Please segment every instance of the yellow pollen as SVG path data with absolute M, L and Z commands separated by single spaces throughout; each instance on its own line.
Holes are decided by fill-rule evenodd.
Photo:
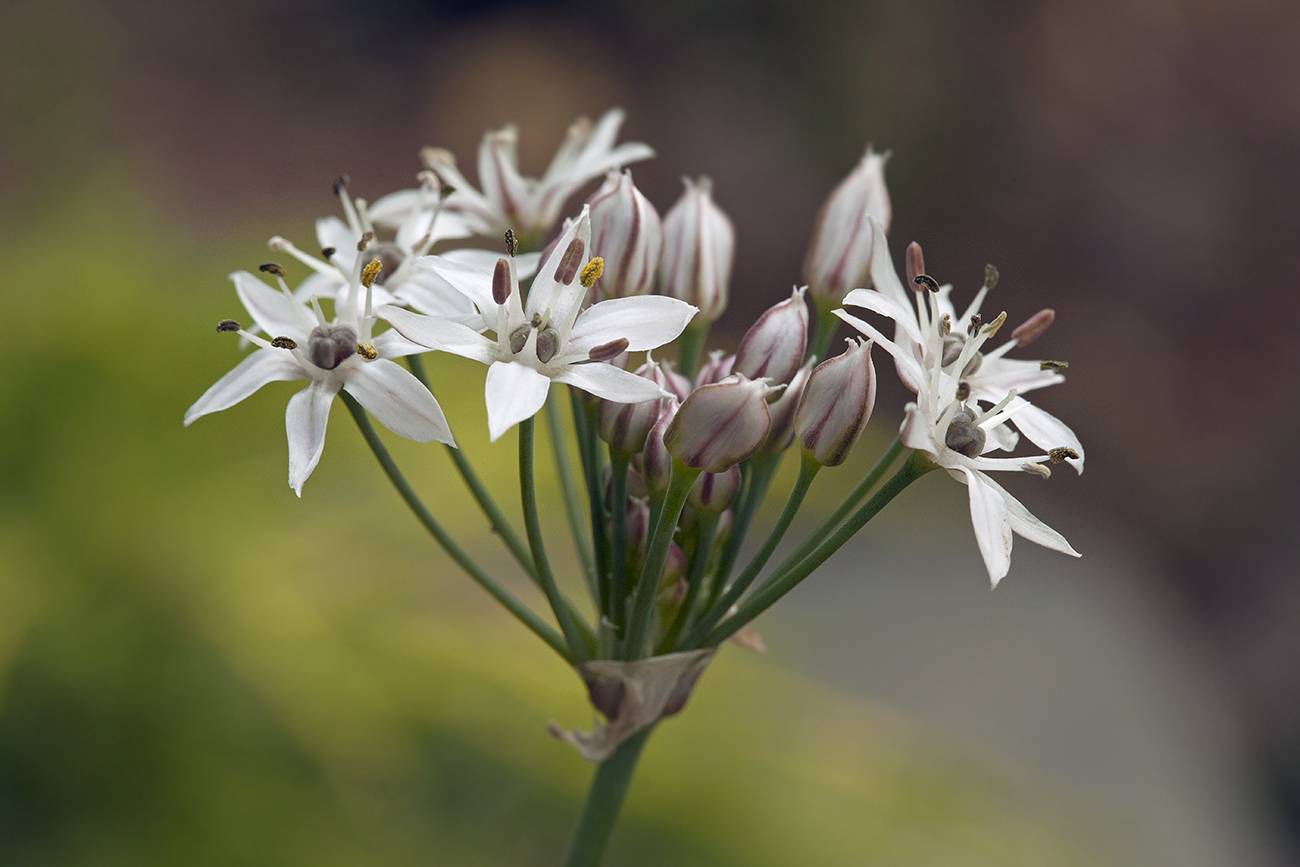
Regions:
M 1058 372 L 1069 367 L 1069 362 L 1053 360 L 1045 360 L 1040 362 L 1040 370 Z
M 259 270 L 263 272 L 270 273 L 278 277 L 282 277 L 286 276 L 286 271 L 282 266 L 276 263 L 266 263 L 259 266 Z
M 378 356 L 377 352 L 371 344 L 365 343 L 359 343 L 356 350 L 357 354 L 361 356 L 368 361 L 374 361 Z
M 603 258 L 599 257 L 593 257 L 582 269 L 579 275 L 580 284 L 585 288 L 590 288 L 603 273 Z
M 997 318 L 987 325 L 984 330 L 987 337 L 991 339 L 1007 320 L 1005 311 L 999 314 Z
M 382 269 L 382 264 L 377 258 L 373 258 L 362 270 L 360 279 L 363 287 L 370 288 Z
M 297 349 L 297 342 L 286 336 L 277 336 L 271 342 L 272 347 L 290 350 Z

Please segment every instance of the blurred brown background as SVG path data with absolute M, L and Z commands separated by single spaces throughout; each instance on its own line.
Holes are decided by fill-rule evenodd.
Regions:
M 894 153 L 886 171 L 895 211 L 892 246 L 921 241 L 930 272 L 968 298 L 991 261 L 1003 274 L 991 304 L 1017 322 L 1045 305 L 1058 311 L 1043 352 L 1070 361 L 1068 386 L 1041 393 L 1040 403 L 1072 425 L 1088 449 L 1088 472 L 1035 487 L 1031 507 L 1070 537 L 1104 533 L 1141 552 L 1170 612 L 1200 648 L 1197 665 L 1228 701 L 1249 742 L 1249 775 L 1275 821 L 1300 842 L 1300 494 L 1300 464 L 1282 459 L 1300 436 L 1299 355 L 1288 335 L 1300 314 L 1300 6 L 1284 0 L 1043 0 L 993 3 L 701 2 L 460 2 L 283 0 L 189 3 L 12 1 L 0 13 L 0 230 L 20 238 L 35 215 L 112 173 L 199 251 L 210 238 L 281 233 L 309 241 L 307 217 L 336 211 L 329 182 L 346 170 L 357 194 L 372 197 L 412 182 L 419 145 L 448 146 L 469 168 L 482 130 L 516 121 L 525 173 L 540 173 L 571 119 L 619 104 L 629 112 L 622 139 L 650 142 L 659 157 L 633 168 L 638 184 L 663 212 L 678 197 L 681 175 L 708 175 L 739 236 L 732 306 L 722 326 L 735 333 L 797 281 L 815 210 L 868 144 Z M 217 272 L 208 284 L 173 286 L 176 295 L 210 298 L 229 291 Z M 49 285 L 6 285 L 3 292 L 57 292 L 58 259 L 43 264 Z M 880 406 L 897 407 L 904 392 L 895 382 L 882 387 Z M 136 234 L 134 255 L 146 261 L 156 253 L 149 235 Z

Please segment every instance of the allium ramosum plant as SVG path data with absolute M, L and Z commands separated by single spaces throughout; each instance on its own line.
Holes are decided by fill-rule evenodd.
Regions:
M 549 729 L 597 767 L 564 864 L 598 865 L 645 743 L 660 721 L 682 711 L 709 662 L 725 642 L 762 649 L 751 621 L 808 577 L 913 481 L 938 468 L 966 487 L 978 549 L 994 586 L 1008 572 L 1013 534 L 1076 557 L 1071 546 L 992 479 L 992 472 L 1022 472 L 1046 479 L 1061 461 L 1082 472 L 1083 448 L 1067 426 L 1026 399 L 1032 390 L 1063 381 L 1064 362 L 1009 358 L 1052 324 L 1052 310 L 1039 311 L 1018 328 L 1005 328 L 1007 313 L 987 313 L 996 268 L 960 315 L 950 289 L 926 273 L 919 245 L 908 247 L 900 280 L 886 236 L 891 211 L 882 158 L 871 151 L 826 202 L 813 233 L 802 285 L 758 317 L 733 354 L 704 348 L 710 326 L 726 309 L 735 234 L 707 179 L 692 182 L 662 219 L 623 166 L 653 153 L 642 143 L 615 144 L 622 114 L 613 110 L 595 125 L 580 120 L 541 180 L 521 176 L 515 163 L 513 127 L 486 134 L 479 157 L 479 190 L 468 184 L 448 151 L 425 148 L 417 187 L 367 202 L 352 197 L 345 177 L 334 183 L 345 217 L 318 220 L 319 257 L 277 236 L 269 245 L 308 268 L 294 289 L 281 262 L 230 275 L 251 322 L 221 321 L 251 352 L 189 408 L 184 423 L 232 406 L 272 381 L 306 380 L 288 403 L 289 485 L 299 495 L 321 456 L 329 410 L 338 395 L 405 503 L 451 558 L 581 677 L 596 715 L 590 732 Z M 543 596 L 550 616 L 540 616 L 477 562 L 408 484 L 370 418 L 402 437 L 442 443 L 494 531 Z M 456 430 L 495 441 L 517 426 L 522 530 L 508 520 L 457 445 L 420 360 L 425 352 L 449 352 L 484 363 L 488 431 Z M 864 477 L 838 480 L 845 499 L 778 563 L 772 559 L 820 470 L 843 465 L 874 412 L 881 351 L 915 397 L 888 420 L 900 433 Z M 547 553 L 562 542 L 543 533 L 534 479 L 534 431 L 539 413 L 550 430 L 568 525 L 581 575 L 557 574 Z M 773 527 L 755 521 L 783 457 L 797 450 L 798 476 Z M 841 320 L 859 331 L 838 350 L 831 340 Z M 577 466 L 569 461 L 569 430 L 576 438 Z M 586 205 L 569 200 L 584 188 L 593 193 Z M 1017 454 L 1022 433 L 1038 450 Z M 785 296 L 783 286 L 750 288 Z

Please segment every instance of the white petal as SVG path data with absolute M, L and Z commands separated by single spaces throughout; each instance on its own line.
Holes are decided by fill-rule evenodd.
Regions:
M 308 304 L 310 297 L 314 296 L 325 299 L 336 300 L 343 295 L 348 283 L 336 269 L 331 268 L 329 272 L 315 272 L 304 279 L 293 291 L 294 297 L 303 305 Z
M 338 387 L 332 380 L 313 382 L 289 400 L 286 415 L 286 422 L 289 450 L 289 484 L 300 498 L 303 486 L 318 462 L 322 453 L 330 408 Z
M 550 379 L 533 369 L 517 362 L 496 362 L 491 365 L 487 374 L 485 390 L 490 439 L 494 442 L 516 424 L 535 415 L 544 405 L 550 387 Z
M 466 248 L 447 252 L 434 258 L 478 271 L 487 277 L 490 298 L 490 280 L 497 261 L 503 257 L 503 252 L 496 252 L 489 250 Z M 515 267 L 518 278 L 522 280 L 532 276 L 536 271 L 540 261 L 540 252 L 518 254 L 515 258 Z
M 278 350 L 260 349 L 244 359 L 206 391 L 185 413 L 183 425 L 188 426 L 199 417 L 228 408 L 248 397 L 269 382 L 293 380 L 307 378 L 307 374 L 290 355 Z
M 873 242 L 870 271 L 873 287 L 902 307 L 908 307 L 912 302 L 909 290 L 904 288 L 893 266 L 883 226 L 874 217 L 870 218 L 873 235 Z
M 572 385 L 598 397 L 618 403 L 637 403 L 669 395 L 650 380 L 605 363 L 571 364 L 554 377 L 557 381 Z
M 982 475 L 985 482 L 1001 496 L 1006 507 L 1011 528 L 1018 534 L 1028 540 L 1045 547 L 1076 557 L 1081 557 L 1062 535 L 1035 517 L 1016 499 L 990 478 Z
M 453 317 L 457 321 L 468 321 L 464 318 L 471 315 L 475 321 L 483 320 L 471 298 L 456 289 L 442 277 L 431 270 L 416 269 L 394 289 L 394 302 L 428 315 Z M 381 306 L 378 301 L 374 306 Z
M 981 473 L 962 467 L 968 489 L 972 522 L 978 545 L 994 588 L 1008 572 L 1013 539 L 1004 492 Z
M 931 426 L 915 403 L 908 403 L 905 408 L 905 417 L 900 429 L 900 438 L 903 444 L 911 449 L 924 451 L 933 456 L 937 454 L 936 446 L 931 438 Z
M 389 359 L 401 358 L 406 356 L 428 352 L 429 348 L 408 340 L 395 330 L 390 328 L 372 339 L 371 343 L 380 358 Z
M 1010 421 L 1017 429 L 1042 449 L 1049 450 L 1059 447 L 1072 448 L 1079 456 L 1078 460 L 1066 458 L 1068 462 L 1080 475 L 1084 467 L 1084 450 L 1078 439 L 1069 427 L 1046 411 L 1017 397 L 1008 405 L 1008 409 L 1018 410 Z
M 380 359 L 351 368 L 346 376 L 344 388 L 383 425 L 396 434 L 418 442 L 436 441 L 456 445 L 440 406 L 429 391 L 416 377 L 394 362 Z
M 314 317 L 311 317 L 306 307 L 291 301 L 280 289 L 273 289 L 247 271 L 239 271 L 229 275 L 243 304 L 258 326 L 271 337 L 288 336 L 302 343 L 314 326 Z
M 568 354 L 584 354 L 595 347 L 619 338 L 626 338 L 629 342 L 628 351 L 642 351 L 656 348 L 676 339 L 697 311 L 695 307 L 678 299 L 656 295 L 646 295 L 601 301 L 579 314 L 564 350 Z
M 316 223 L 317 238 L 321 248 L 334 248 L 336 252 L 335 258 L 346 267 L 350 267 L 356 258 L 356 247 L 360 240 L 345 222 L 336 216 L 326 216 L 318 219 Z
M 558 271 L 570 244 L 576 239 L 583 243 L 580 265 L 585 265 L 591 256 L 591 240 L 589 207 L 584 205 L 581 214 L 558 238 L 551 253 L 541 265 L 527 296 L 525 311 L 528 317 L 549 307 L 552 320 L 563 320 L 576 304 L 582 303 L 587 292 L 576 275 L 567 286 L 558 281 Z
M 842 303 L 846 306 L 861 307 L 885 315 L 900 325 L 911 339 L 919 344 L 924 343 L 913 307 L 906 305 L 900 305 L 891 298 L 876 290 L 854 289 L 847 294 Z
M 404 337 L 421 346 L 448 352 L 485 363 L 491 363 L 494 357 L 493 350 L 495 343 L 465 325 L 439 318 L 414 313 L 395 306 L 385 305 L 376 311 L 378 316 L 388 322 Z
M 885 336 L 872 325 L 848 313 L 841 308 L 833 311 L 835 315 L 872 339 L 894 357 L 900 378 L 909 390 L 920 393 L 922 389 L 927 387 L 925 373 L 913 354 Z
M 494 311 L 498 308 L 492 296 L 492 278 L 496 260 L 486 267 L 481 267 L 479 263 L 460 261 L 443 256 L 429 256 L 415 260 L 417 265 L 429 270 L 471 301 L 483 312 Z

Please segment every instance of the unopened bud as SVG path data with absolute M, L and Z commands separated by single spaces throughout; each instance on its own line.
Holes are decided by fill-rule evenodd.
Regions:
M 699 309 L 697 316 L 701 323 L 715 321 L 726 308 L 734 254 L 734 230 L 730 220 L 713 202 L 711 196 L 711 180 L 704 178 L 696 183 L 685 179 L 686 192 L 663 219 L 664 239 L 660 271 L 661 293 L 686 301 Z
M 795 418 L 795 432 L 804 448 L 823 466 L 836 466 L 844 462 L 859 439 L 872 413 L 876 392 L 876 381 L 870 355 L 872 344 L 870 340 L 856 341 L 850 339 L 848 348 L 844 353 L 817 366 L 811 373 Z
M 659 417 L 659 398 L 637 403 L 616 403 L 605 400 L 601 401 L 598 414 L 598 429 L 600 437 L 614 450 L 631 454 L 640 452 L 644 449 L 648 433 Z M 636 375 L 657 382 L 661 374 L 658 363 L 647 362 L 635 371 Z
M 1013 331 L 1011 336 L 1017 343 L 1017 347 L 1025 347 L 1044 333 L 1054 320 L 1054 309 L 1045 308 L 1032 316 Z
M 790 298 L 775 305 L 762 314 L 741 340 L 735 359 L 733 370 L 751 379 L 766 377 L 777 383 L 787 383 L 802 364 L 807 346 L 808 312 L 804 296 L 807 286 L 794 289 Z
M 647 435 L 642 453 L 642 476 L 646 489 L 651 496 L 662 496 L 668 491 L 671 473 L 671 459 L 664 442 L 664 433 L 679 409 L 679 402 L 674 398 L 661 400 L 657 419 Z
M 742 478 L 739 466 L 735 465 L 720 473 L 702 472 L 697 478 L 688 495 L 688 503 L 699 512 L 711 515 L 719 514 L 730 506 L 739 492 Z
M 709 353 L 707 361 L 700 367 L 695 376 L 694 387 L 716 383 L 731 375 L 736 358 L 735 354 L 727 355 L 721 350 L 714 350 Z
M 814 296 L 840 301 L 849 290 L 860 287 L 869 288 L 871 284 L 869 273 L 873 244 L 873 232 L 868 218 L 875 218 L 887 232 L 892 212 L 883 172 L 887 155 L 876 154 L 869 148 L 855 168 L 830 195 L 819 214 L 803 269 L 803 277 Z
M 664 433 L 664 444 L 671 455 L 689 467 L 715 473 L 720 472 L 752 455 L 765 442 L 771 423 L 766 397 L 778 389 L 765 379 L 751 380 L 740 374 L 734 374 L 723 381 L 696 389 L 682 405 Z
M 591 208 L 592 246 L 605 261 L 605 271 L 600 277 L 599 288 L 605 297 L 613 298 L 647 294 L 652 291 L 664 241 L 663 225 L 657 210 L 634 185 L 629 171 L 609 174 L 604 184 L 589 201 Z
M 762 454 L 774 455 L 779 454 L 791 445 L 795 434 L 794 422 L 796 414 L 816 359 L 810 359 L 795 374 L 786 388 L 777 399 L 769 404 L 769 411 L 772 421 L 768 436 L 761 449 Z

